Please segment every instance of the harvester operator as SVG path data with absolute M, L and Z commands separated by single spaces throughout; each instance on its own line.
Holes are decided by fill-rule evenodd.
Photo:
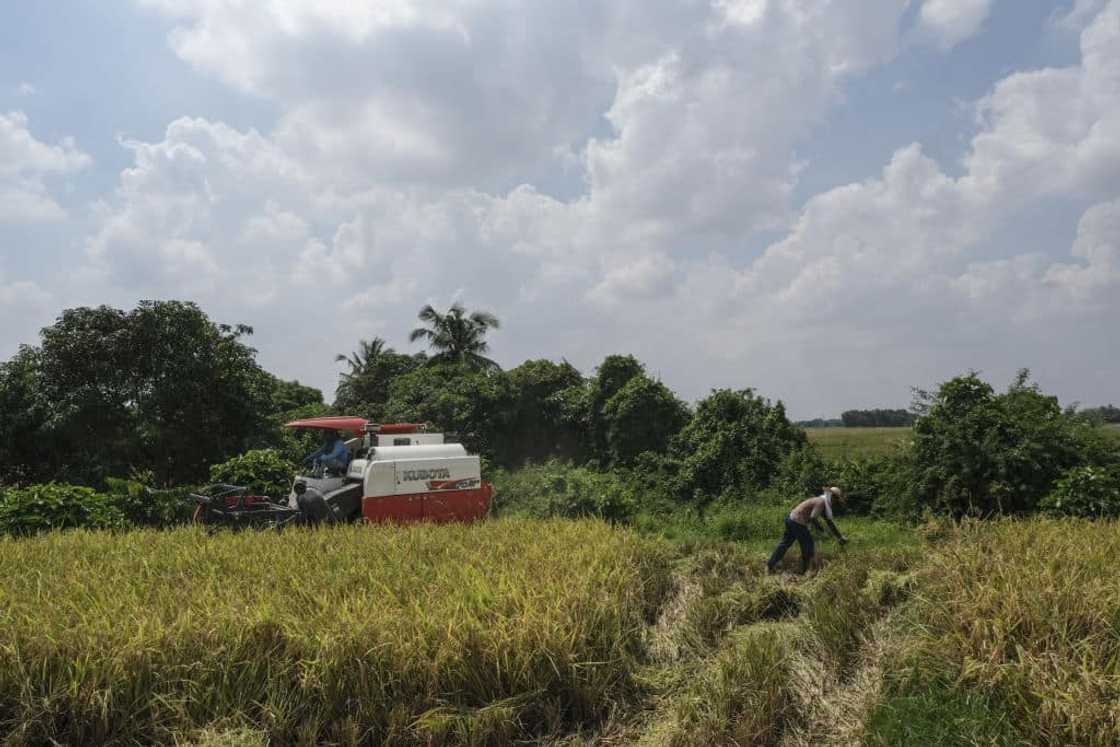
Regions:
M 843 493 L 839 487 L 825 487 L 821 495 L 809 498 L 798 504 L 785 519 L 785 528 L 781 539 L 767 562 L 768 571 L 773 573 L 776 566 L 795 541 L 799 543 L 801 556 L 801 573 L 804 574 L 808 569 L 814 553 L 814 541 L 809 528 L 810 524 L 814 525 L 819 531 L 823 531 L 819 521 L 822 514 L 830 530 L 842 546 L 847 542 L 833 522 L 832 501 L 843 502 Z
M 345 472 L 349 463 L 350 453 L 346 444 L 337 431 L 329 430 L 324 430 L 321 448 L 309 456 L 307 461 L 328 470 L 339 472 Z

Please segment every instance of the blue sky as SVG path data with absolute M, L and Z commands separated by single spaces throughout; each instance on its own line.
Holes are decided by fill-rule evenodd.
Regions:
M 606 353 L 631 351 L 689 400 L 716 386 L 754 387 L 805 418 L 863 406 L 904 406 L 912 386 L 926 387 L 966 369 L 980 369 L 1001 385 L 1024 365 L 1065 401 L 1116 402 L 1120 293 L 1120 0 L 870 0 L 861 3 L 766 0 L 529 4 L 500 0 L 425 2 L 262 1 L 247 11 L 234 0 L 7 4 L 0 14 L 0 355 L 8 356 L 67 306 L 164 298 L 195 299 L 218 321 L 251 323 L 263 364 L 280 374 L 333 390 L 335 355 L 376 334 L 403 350 L 418 307 L 457 301 L 493 311 L 505 322 L 492 347 L 504 366 L 541 356 L 565 357 L 589 374 Z

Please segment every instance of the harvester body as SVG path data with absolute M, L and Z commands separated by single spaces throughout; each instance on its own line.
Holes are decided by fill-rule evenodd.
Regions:
M 492 487 L 481 480 L 480 457 L 468 454 L 463 444 L 446 443 L 442 433 L 423 432 L 419 426 L 410 424 L 374 425 L 360 418 L 316 418 L 289 423 L 287 427 L 339 431 L 352 437 L 346 442 L 352 459 L 344 473 L 333 473 L 321 467 L 295 478 L 286 501 L 275 501 L 266 497 L 250 496 L 235 486 L 212 486 L 225 492 L 221 495 L 197 495 L 202 520 L 217 523 L 239 524 L 334 523 L 349 521 L 385 523 L 472 521 L 484 518 L 489 512 Z

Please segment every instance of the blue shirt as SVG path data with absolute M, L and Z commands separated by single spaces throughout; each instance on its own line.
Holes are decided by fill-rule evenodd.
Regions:
M 345 466 L 349 461 L 349 451 L 343 439 L 339 438 L 334 441 L 329 447 L 325 445 L 313 454 L 311 456 L 312 459 L 324 462 L 332 460 L 336 460 Z

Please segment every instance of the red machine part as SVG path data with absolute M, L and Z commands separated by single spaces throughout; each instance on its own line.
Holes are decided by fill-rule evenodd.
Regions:
M 382 424 L 376 427 L 376 432 L 382 434 L 390 435 L 397 434 L 415 433 L 420 431 L 421 427 L 419 424 L 405 423 L 398 423 L 394 424 Z
M 470 522 L 484 518 L 488 513 L 493 490 L 492 485 L 484 482 L 478 488 L 463 490 L 436 490 L 431 492 L 401 495 L 394 495 L 362 498 L 362 517 L 369 523 L 414 523 L 420 521 L 439 523 L 458 521 Z
M 293 428 L 346 431 L 358 436 L 363 434 L 368 423 L 365 418 L 349 416 L 329 417 L 319 417 L 293 421 L 286 424 L 286 427 Z
M 294 428 L 346 431 L 358 436 L 362 435 L 370 424 L 367 419 L 354 416 L 326 416 L 298 420 L 287 423 L 285 427 Z M 422 430 L 421 424 L 409 423 L 376 424 L 369 429 L 374 432 L 386 435 L 416 433 Z

